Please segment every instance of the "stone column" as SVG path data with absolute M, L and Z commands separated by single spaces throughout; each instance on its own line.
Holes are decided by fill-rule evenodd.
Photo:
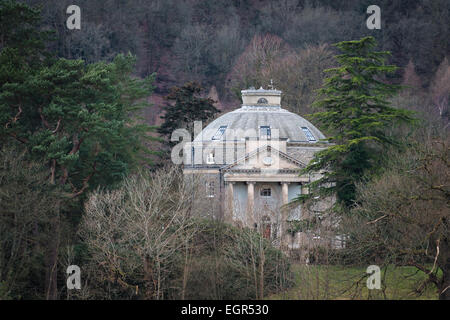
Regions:
M 289 183 L 285 182 L 280 183 L 282 184 L 282 199 L 283 205 L 288 203 L 288 187 Z
M 234 182 L 227 182 L 226 197 L 226 206 L 225 210 L 226 214 L 225 218 L 225 222 L 230 223 L 232 223 L 234 216 L 234 191 L 233 186 Z
M 254 188 L 255 182 L 247 182 L 248 189 L 247 200 L 247 226 L 251 228 L 253 228 L 255 222 L 254 215 Z
M 289 210 L 287 208 L 283 207 L 281 211 L 281 242 L 280 240 L 282 249 L 287 249 L 289 238 L 287 234 L 287 224 L 288 214 Z M 282 188 L 282 204 L 285 205 L 288 203 L 288 187 L 289 183 L 287 182 L 281 182 Z

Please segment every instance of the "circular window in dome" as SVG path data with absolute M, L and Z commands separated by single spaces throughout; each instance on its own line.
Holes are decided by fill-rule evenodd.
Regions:
M 264 157 L 263 160 L 263 164 L 267 166 L 269 166 L 273 164 L 273 159 L 270 157 Z
M 268 100 L 264 98 L 260 98 L 257 102 L 259 104 L 267 104 L 268 102 Z

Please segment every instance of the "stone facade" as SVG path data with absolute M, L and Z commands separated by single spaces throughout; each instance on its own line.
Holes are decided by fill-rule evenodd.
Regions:
M 221 116 L 206 127 L 192 143 L 186 144 L 184 151 L 185 159 L 184 174 L 202 174 L 205 180 L 205 192 L 207 197 L 218 199 L 222 205 L 217 215 L 226 221 L 244 227 L 255 228 L 265 236 L 272 239 L 281 246 L 295 249 L 301 247 L 307 239 L 301 234 L 288 234 L 287 221 L 299 220 L 309 214 L 301 205 L 290 209 L 286 205 L 300 194 L 309 192 L 306 186 L 311 180 L 311 175 L 300 175 L 300 170 L 310 162 L 315 153 L 329 146 L 323 134 L 307 120 L 280 107 L 282 91 L 259 89 L 242 90 L 243 103 L 240 108 Z M 330 200 L 321 204 L 322 207 L 330 205 Z

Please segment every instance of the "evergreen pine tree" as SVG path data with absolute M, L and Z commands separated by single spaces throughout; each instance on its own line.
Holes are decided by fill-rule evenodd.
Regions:
M 87 64 L 81 60 L 55 59 L 44 49 L 50 33 L 40 31 L 40 11 L 10 0 L 0 0 L 0 7 L 0 143 L 5 144 L 14 141 L 25 145 L 37 161 L 49 165 L 50 181 L 65 186 L 71 195 L 78 195 L 85 191 L 88 186 L 110 185 L 121 180 L 148 152 L 143 140 L 150 137 L 145 134 L 153 129 L 143 124 L 137 117 L 137 111 L 146 105 L 144 97 L 151 95 L 153 75 L 144 80 L 131 77 L 136 59 L 130 55 L 119 55 L 110 63 L 99 62 L 94 64 Z
M 203 123 L 213 118 L 219 111 L 214 105 L 214 101 L 210 98 L 204 98 L 200 96 L 203 89 L 197 82 L 188 82 L 180 87 L 173 87 L 166 99 L 169 103 L 164 107 L 165 115 L 161 117 L 165 121 L 158 130 L 161 135 L 169 138 L 174 130 L 181 128 L 187 129 L 191 134 L 191 138 L 193 138 L 193 125 L 194 121 L 202 121 Z
M 386 74 L 393 73 L 398 67 L 384 64 L 389 52 L 384 52 L 375 51 L 376 42 L 373 37 L 365 37 L 360 40 L 340 42 L 334 45 L 343 52 L 335 57 L 341 66 L 325 70 L 329 75 L 325 80 L 323 87 L 319 91 L 319 98 L 313 105 L 322 108 L 323 112 L 318 112 L 310 116 L 329 136 L 328 141 L 333 144 L 326 149 L 315 154 L 314 158 L 304 170 L 304 173 L 322 172 L 321 178 L 310 184 L 311 194 L 318 193 L 324 195 L 335 194 L 339 203 L 348 207 L 352 205 L 355 198 L 355 183 L 361 180 L 364 176 L 374 173 L 381 164 L 387 146 L 399 146 L 398 141 L 387 133 L 387 129 L 402 122 L 411 123 L 415 120 L 410 111 L 394 108 L 387 99 L 398 91 L 400 87 L 383 81 Z
M 56 299 L 58 295 L 58 263 L 59 249 L 62 244 L 64 213 L 75 213 L 71 217 L 78 216 L 80 211 L 76 201 L 69 201 L 100 185 L 110 187 L 119 181 L 138 164 L 141 157 L 146 151 L 143 140 L 151 129 L 139 121 L 136 112 L 146 105 L 144 97 L 151 95 L 153 76 L 143 80 L 133 77 L 135 58 L 130 55 L 119 55 L 110 63 L 101 62 L 88 64 L 81 60 L 56 59 L 45 50 L 47 32 L 40 32 L 39 11 L 15 1 L 0 0 L 0 145 L 21 144 L 27 157 L 24 163 L 32 158 L 47 170 L 47 174 L 40 176 L 45 180 L 35 187 L 43 190 L 47 184 L 58 191 L 54 201 L 54 215 L 44 231 L 42 225 L 35 227 L 33 233 L 44 232 L 52 236 L 46 244 L 45 256 L 45 282 L 42 286 L 46 299 Z

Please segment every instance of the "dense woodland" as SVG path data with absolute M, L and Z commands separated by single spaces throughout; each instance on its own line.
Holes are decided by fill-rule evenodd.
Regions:
M 230 1 L 188 0 L 132 0 L 76 1 L 82 12 L 81 30 L 66 29 L 66 9 L 72 1 L 0 0 L 0 299 L 259 299 L 291 289 L 295 284 L 291 266 L 294 261 L 255 231 L 229 226 L 208 216 L 210 204 L 198 200 L 205 198 L 184 182 L 179 167 L 169 164 L 170 135 L 174 128 L 190 128 L 194 119 L 207 122 L 239 105 L 240 89 L 267 85 L 271 79 L 283 93 L 283 106 L 313 121 L 336 145 L 320 155 L 304 171 L 329 170 L 320 182 L 311 186 L 310 198 L 299 198 L 294 204 L 313 205 L 315 195 L 334 195 L 338 198 L 332 212 L 340 217 L 339 228 L 320 232 L 338 232 L 347 236 L 348 246 L 338 252 L 330 248 L 311 253 L 311 262 L 320 265 L 358 266 L 376 263 L 387 270 L 390 265 L 414 267 L 426 276 L 410 290 L 418 296 L 430 289 L 436 298 L 450 299 L 450 215 L 449 200 L 450 2 L 445 0 L 380 0 L 382 29 L 368 30 L 366 9 L 373 1 L 234 0 Z M 66 290 L 66 266 L 73 264 L 83 266 L 82 290 Z M 318 231 L 322 216 L 313 221 L 302 221 L 292 229 Z M 384 299 L 387 286 L 383 279 Z
M 204 0 L 175 0 L 139 1 L 133 0 L 81 1 L 76 3 L 82 8 L 83 32 L 67 30 L 65 23 L 67 18 L 66 9 L 71 1 L 42 1 L 28 0 L 29 4 L 42 6 L 42 21 L 45 26 L 56 31 L 56 41 L 52 43 L 51 50 L 59 56 L 71 59 L 81 58 L 88 62 L 113 59 L 116 54 L 130 52 L 137 56 L 136 72 L 141 78 L 156 72 L 156 94 L 164 96 L 169 92 L 170 87 L 194 80 L 200 82 L 208 92 L 213 85 L 219 94 L 214 99 L 222 101 L 227 108 L 233 108 L 239 103 L 236 92 L 249 86 L 267 85 L 272 77 L 276 86 L 287 94 L 285 105 L 302 114 L 310 113 L 308 107 L 312 101 L 311 92 L 320 86 L 323 69 L 330 66 L 330 57 L 336 52 L 328 45 L 340 41 L 356 39 L 370 35 L 375 37 L 380 44 L 379 49 L 392 51 L 391 62 L 401 68 L 391 77 L 400 82 L 405 67 L 411 62 L 421 81 L 420 86 L 427 90 L 439 66 L 450 51 L 449 28 L 450 3 L 444 0 L 433 1 L 411 0 L 385 0 L 376 2 L 382 9 L 382 30 L 368 30 L 366 26 L 366 10 L 371 1 L 312 1 L 290 0 L 277 1 L 253 0 L 214 1 Z M 157 122 L 159 117 L 149 110 L 148 117 L 151 122 Z

